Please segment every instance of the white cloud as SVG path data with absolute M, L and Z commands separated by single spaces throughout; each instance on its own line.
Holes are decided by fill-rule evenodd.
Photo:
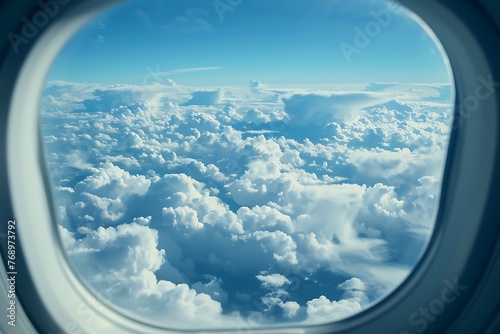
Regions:
M 286 277 L 280 274 L 273 274 L 269 275 L 257 275 L 256 278 L 260 281 L 262 282 L 262 286 L 266 288 L 278 288 L 282 287 L 286 284 L 289 284 L 290 282 Z
M 147 225 L 151 222 L 152 216 L 148 216 L 146 217 L 138 217 L 133 219 L 133 223 L 136 223 L 140 225 Z
M 189 101 L 185 103 L 186 106 L 195 105 L 212 105 L 216 104 L 221 103 L 222 98 L 224 97 L 224 93 L 221 89 L 217 91 L 197 91 L 192 93 L 192 97 Z
M 198 219 L 197 212 L 189 207 L 184 206 L 182 207 L 171 208 L 173 207 L 163 208 L 162 213 L 164 217 L 166 224 L 173 224 L 174 227 L 177 227 L 179 225 L 185 226 L 186 228 L 197 229 L 201 229 L 204 225 L 200 223 Z
M 361 311 L 362 307 L 359 301 L 355 299 L 344 299 L 337 301 L 331 301 L 324 296 L 320 296 L 320 297 L 307 302 L 307 314 L 309 323 L 322 323 L 328 321 L 336 321 L 345 318 Z
M 352 151 L 349 155 L 349 157 L 354 166 L 358 169 L 360 174 L 376 178 L 378 177 L 387 179 L 399 175 L 403 174 L 409 170 L 413 164 L 419 163 L 419 157 L 406 148 L 390 151 L 380 149 L 369 151 L 364 149 L 362 150 Z
M 266 123 L 270 122 L 271 119 L 269 115 L 267 115 L 258 109 L 254 108 L 254 109 L 249 110 L 246 114 L 244 118 L 245 121 L 250 123 L 257 124 Z
M 297 94 L 287 98 L 282 99 L 285 106 L 285 110 L 289 116 L 292 125 L 303 127 L 308 125 L 317 126 L 322 126 L 335 121 L 344 122 L 351 122 L 357 120 L 362 113 L 364 109 L 386 101 L 387 97 L 373 93 L 363 92 L 355 93 L 340 93 L 328 95 L 310 94 L 305 95 L 301 94 Z
M 293 301 L 289 301 L 284 303 L 282 302 L 278 304 L 283 310 L 283 314 L 284 318 L 289 319 L 290 319 L 294 318 L 297 314 L 300 308 L 300 306 L 297 302 Z
M 165 82 L 165 76 L 217 68 L 191 68 L 164 72 L 152 71 L 145 85 L 99 86 L 53 83 L 47 90 L 42 126 L 47 143 L 48 163 L 56 187 L 55 198 L 61 221 L 61 237 L 73 260 L 89 283 L 111 301 L 153 321 L 204 328 L 230 327 L 239 322 L 255 325 L 297 321 L 305 324 L 334 321 L 357 312 L 394 289 L 409 273 L 431 231 L 440 190 L 440 182 L 449 132 L 449 106 L 436 100 L 435 93 L 442 89 L 434 85 L 416 87 L 378 84 L 364 87 L 369 91 L 320 91 L 312 89 L 274 89 L 255 80 L 250 87 L 201 90 Z M 326 276 L 341 279 L 343 283 L 334 286 Z
M 67 162 L 68 166 L 84 170 L 93 167 L 93 165 L 87 162 L 88 158 L 87 154 L 83 152 L 75 151 L 74 152 L 67 156 Z
M 346 290 L 359 290 L 363 291 L 367 289 L 366 288 L 365 283 L 358 278 L 354 277 L 350 279 L 338 285 L 340 286 L 337 286 L 341 289 Z
M 133 275 L 137 275 L 146 270 L 154 272 L 160 268 L 164 261 L 164 251 L 157 249 L 158 232 L 148 227 L 139 225 L 135 223 L 106 228 L 100 227 L 96 230 L 92 230 L 87 228 L 80 228 L 78 232 L 87 235 L 83 238 L 78 240 L 70 250 L 70 254 L 75 261 L 77 265 L 85 267 L 84 273 L 89 275 L 94 279 L 99 276 L 101 270 L 112 272 L 116 271 L 124 274 Z M 93 253 L 92 257 L 87 256 L 88 252 Z
M 87 197 L 90 202 L 98 209 L 99 209 L 101 213 L 101 217 L 105 220 L 109 220 L 114 222 L 120 219 L 124 216 L 125 212 L 125 206 L 120 198 L 114 199 L 102 197 L 97 196 L 91 193 L 83 192 L 82 195 Z
M 251 80 L 250 83 L 250 87 L 255 88 L 260 87 L 262 84 L 262 82 L 257 80 Z
M 366 284 L 358 278 L 354 277 L 338 285 L 338 289 L 345 291 L 343 298 L 337 301 L 333 300 L 330 300 L 324 296 L 321 296 L 307 302 L 307 309 L 306 309 L 308 320 L 314 323 L 327 321 L 327 319 L 340 320 L 360 311 L 368 304 L 369 300 L 365 293 L 367 289 Z
M 245 230 L 250 231 L 279 229 L 285 232 L 293 232 L 293 224 L 292 219 L 275 208 L 272 208 L 268 206 L 256 206 L 251 209 L 247 207 L 240 208 L 237 212 L 238 217 L 243 223 Z
M 103 195 L 114 198 L 121 198 L 132 195 L 145 195 L 147 192 L 152 182 L 142 175 L 132 175 L 128 172 L 110 163 L 103 163 L 95 170 L 93 175 L 89 176 L 78 184 L 78 188 L 99 195 Z
M 192 289 L 186 284 L 177 284 L 164 280 L 159 280 L 154 273 L 165 263 L 165 250 L 158 250 L 158 231 L 145 226 L 132 223 L 106 228 L 100 227 L 96 230 L 80 228 L 79 233 L 86 234 L 84 238 L 74 242 L 66 229 L 62 230 L 71 258 L 87 280 L 102 294 L 124 309 L 144 315 L 154 321 L 161 322 L 168 320 L 172 326 L 181 326 L 187 322 L 196 321 L 196 327 L 212 326 L 223 321 L 235 322 L 238 316 L 228 316 L 224 319 L 220 302 L 213 299 L 209 295 L 215 296 L 220 299 L 224 299 L 224 294 L 217 282 L 213 281 L 207 284 L 195 284 Z M 198 293 L 194 288 L 200 289 Z
M 268 231 L 257 231 L 252 234 L 256 240 L 262 243 L 263 247 L 273 253 L 273 258 L 279 263 L 283 263 L 291 265 L 297 265 L 298 263 L 296 250 L 297 246 L 292 237 L 281 231 L 270 232 Z

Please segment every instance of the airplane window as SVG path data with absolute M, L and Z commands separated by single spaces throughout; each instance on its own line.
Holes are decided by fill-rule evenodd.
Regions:
M 142 321 L 176 329 L 257 328 L 275 326 L 323 324 L 349 317 L 375 304 L 401 284 L 418 262 L 431 236 L 437 210 L 454 109 L 454 84 L 446 55 L 430 30 L 414 15 L 393 2 L 369 0 L 341 1 L 188 0 L 184 1 L 136 0 L 120 5 L 93 18 L 66 45 L 51 67 L 42 99 L 40 123 L 60 233 L 68 257 L 77 272 L 101 298 L 108 300 L 123 312 Z

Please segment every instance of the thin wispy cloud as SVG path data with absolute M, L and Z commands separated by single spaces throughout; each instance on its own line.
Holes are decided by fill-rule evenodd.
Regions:
M 187 73 L 197 72 L 206 71 L 210 71 L 222 69 L 222 67 L 197 67 L 193 68 L 186 68 L 176 69 L 166 72 L 162 72 L 156 73 L 156 75 L 164 77 L 168 77 L 172 75 Z

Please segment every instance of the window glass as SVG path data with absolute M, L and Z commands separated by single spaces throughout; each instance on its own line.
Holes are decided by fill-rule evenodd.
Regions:
M 447 60 L 435 38 L 412 14 L 390 1 L 185 0 L 179 1 L 152 0 L 127 2 L 92 19 L 65 46 L 51 68 L 43 96 L 40 121 L 61 238 L 73 267 L 98 295 L 142 320 L 175 329 L 250 328 L 327 323 L 354 315 L 387 296 L 412 271 L 431 236 L 435 220 L 452 121 L 454 88 Z

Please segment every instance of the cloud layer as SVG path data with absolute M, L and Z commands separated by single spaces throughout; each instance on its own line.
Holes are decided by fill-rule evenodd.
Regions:
M 296 323 L 311 324 L 337 320 L 359 312 L 389 293 L 407 276 L 418 259 L 431 232 L 437 207 L 451 121 L 451 101 L 439 95 L 446 87 L 427 85 L 371 84 L 360 90 L 331 91 L 274 89 L 254 79 L 248 88 L 231 88 L 202 90 L 173 84 L 96 86 L 57 82 L 48 85 L 43 101 L 42 128 L 54 190 L 54 198 L 60 214 L 60 232 L 70 257 L 82 275 L 99 293 L 119 306 L 142 316 L 150 321 L 177 328 L 249 328 L 255 326 Z M 182 27 L 187 18 L 180 17 L 168 29 Z

